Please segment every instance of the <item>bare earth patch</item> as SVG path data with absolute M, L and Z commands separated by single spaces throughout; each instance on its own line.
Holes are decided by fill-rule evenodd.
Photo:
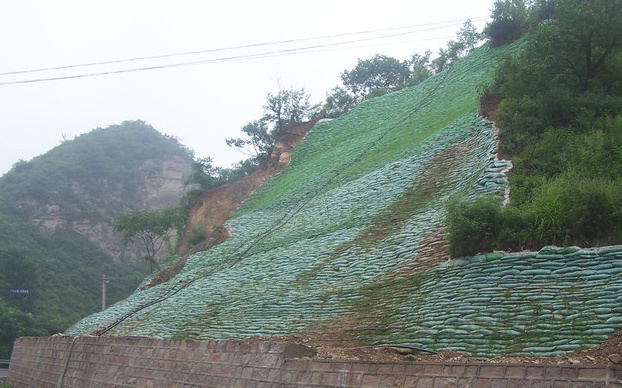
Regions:
M 379 347 L 359 346 L 355 344 L 341 341 L 332 343 L 325 338 L 317 338 L 304 334 L 298 334 L 276 337 L 262 337 L 252 338 L 252 340 L 286 342 L 291 342 L 314 347 L 317 351 L 316 359 L 329 359 L 375 361 L 379 362 L 388 361 L 448 362 L 477 362 L 527 364 L 570 365 L 579 364 L 596 364 L 600 365 L 613 364 L 622 365 L 622 329 L 612 334 L 607 341 L 595 348 L 583 350 L 578 350 L 563 356 L 553 357 L 503 357 L 488 359 L 475 358 L 463 353 L 450 350 L 442 350 L 435 354 L 409 353 L 410 349 L 395 347 Z
M 204 230 L 207 238 L 232 217 L 235 211 L 246 198 L 265 181 L 282 170 L 289 164 L 293 150 L 300 142 L 315 122 L 309 122 L 285 129 L 283 134 L 278 139 L 267 161 L 256 169 L 253 173 L 236 181 L 227 183 L 205 192 L 198 200 L 196 205 L 189 212 L 182 239 L 177 250 L 178 255 L 196 251 L 190 242 L 191 231 L 195 228 L 200 228 Z

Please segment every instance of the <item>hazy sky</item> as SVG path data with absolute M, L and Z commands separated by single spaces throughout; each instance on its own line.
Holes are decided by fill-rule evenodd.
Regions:
M 228 165 L 244 156 L 225 146 L 224 138 L 238 136 L 241 125 L 259 117 L 266 92 L 277 90 L 277 82 L 283 87 L 307 88 L 314 102 L 322 101 L 327 90 L 338 84 L 340 72 L 354 66 L 357 58 L 367 58 L 379 52 L 403 59 L 429 49 L 435 52 L 450 39 L 454 39 L 459 26 L 454 24 L 445 28 L 436 25 L 327 39 L 143 61 L 24 74 L 0 75 L 0 82 L 69 75 L 234 56 L 360 39 L 403 32 L 413 32 L 406 35 L 329 47 L 309 53 L 240 61 L 233 61 L 67 80 L 0 86 L 0 174 L 5 173 L 19 159 L 28 160 L 58 145 L 64 136 L 69 139 L 97 127 L 103 127 L 126 120 L 143 119 L 162 133 L 176 136 L 200 157 L 211 156 L 221 165 Z M 197 1 L 185 0 L 30 1 L 21 0 L 0 2 L 0 47 L 2 51 L 0 73 L 129 58 L 209 49 L 431 23 L 488 16 L 493 0 L 454 1 L 444 0 L 330 0 Z M 483 20 L 474 24 L 481 28 Z

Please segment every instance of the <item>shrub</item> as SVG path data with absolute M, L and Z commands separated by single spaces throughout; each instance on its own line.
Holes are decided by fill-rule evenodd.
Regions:
M 537 192 L 527 211 L 534 222 L 534 238 L 544 244 L 568 245 L 573 244 L 585 246 L 589 246 L 612 242 L 619 242 L 622 237 L 622 184 L 598 178 L 589 178 L 585 179 L 569 176 L 565 176 L 553 180 L 548 184 L 541 187 Z
M 196 245 L 200 243 L 205 240 L 206 236 L 206 229 L 204 225 L 196 225 L 191 229 L 190 233 L 188 242 L 189 241 L 191 245 Z
M 497 198 L 481 198 L 474 201 L 455 202 L 449 205 L 448 216 L 449 237 L 451 254 L 455 256 L 469 255 L 496 250 L 520 250 L 528 248 L 537 249 L 545 245 L 568 245 L 591 246 L 622 242 L 622 184 L 599 178 L 581 178 L 567 175 L 547 181 L 536 188 L 532 200 L 517 207 L 502 207 Z
M 497 197 L 484 197 L 473 201 L 452 202 L 449 206 L 447 219 L 449 230 L 450 251 L 453 256 L 460 256 L 490 251 L 497 249 L 506 249 L 514 247 L 520 247 L 526 240 L 526 221 L 520 211 L 514 208 L 504 208 Z

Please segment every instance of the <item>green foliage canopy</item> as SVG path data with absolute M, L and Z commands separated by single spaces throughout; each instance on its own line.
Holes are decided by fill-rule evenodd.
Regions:
M 250 156 L 250 164 L 257 165 L 263 161 L 270 153 L 278 137 L 285 128 L 302 123 L 312 118 L 319 107 L 312 106 L 309 101 L 309 94 L 303 89 L 296 89 L 291 87 L 287 89 L 279 89 L 277 93 L 268 92 L 263 109 L 263 116 L 259 119 L 245 124 L 242 128 L 243 136 L 238 138 L 230 138 L 226 140 L 226 144 L 243 152 Z M 245 167 L 243 162 L 239 167 Z
M 528 23 L 528 9 L 524 0 L 495 0 L 492 11 L 490 16 L 492 20 L 485 27 L 483 33 L 490 41 L 492 47 L 497 47 L 514 41 L 521 37 L 522 34 L 527 31 Z
M 180 214 L 177 208 L 169 208 L 160 211 L 138 210 L 123 214 L 116 219 L 114 225 L 114 230 L 123 233 L 123 242 L 126 244 L 133 240 L 138 240 L 144 248 L 146 253 L 143 258 L 159 268 L 159 266 L 155 258 L 165 243 L 167 244 L 171 254 L 170 238 L 169 234 L 173 228 L 178 227 L 182 221 Z
M 482 36 L 477 30 L 469 18 L 462 26 L 457 35 L 457 39 L 448 41 L 447 48 L 440 48 L 437 58 L 432 61 L 432 66 L 437 73 L 442 71 L 448 68 L 459 59 L 471 52 L 481 40 Z
M 370 59 L 359 59 L 357 64 L 353 69 L 344 71 L 341 75 L 342 82 L 349 91 L 360 101 L 369 95 L 373 92 L 388 91 L 399 89 L 407 85 L 410 75 L 410 71 L 408 63 L 389 56 L 377 54 Z

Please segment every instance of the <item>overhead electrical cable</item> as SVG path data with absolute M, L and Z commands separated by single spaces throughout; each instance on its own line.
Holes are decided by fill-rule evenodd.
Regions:
M 416 30 L 358 39 L 353 40 L 319 44 L 311 46 L 283 49 L 252 54 L 247 54 L 183 62 L 156 65 L 133 68 L 110 70 L 86 73 L 31 79 L 0 82 L 0 86 L 61 80 L 100 76 L 106 75 L 127 73 L 152 70 L 188 66 L 213 63 L 218 63 L 245 60 L 288 55 L 295 53 L 309 52 L 309 50 L 318 49 L 374 40 L 410 35 L 417 33 L 441 29 L 446 27 L 435 27 L 422 30 Z
M 142 71 L 197 65 L 212 63 L 217 63 L 262 58 L 269 56 L 273 56 L 286 55 L 303 51 L 327 47 L 331 47 L 348 44 L 395 37 L 416 34 L 425 30 L 416 30 L 366 38 L 357 39 L 345 41 L 321 44 L 310 46 L 285 49 L 253 54 L 236 55 L 227 57 L 215 58 L 184 62 L 172 63 L 134 68 L 114 70 L 110 70 L 88 73 L 76 74 L 52 77 L 0 82 L 0 86 L 49 81 L 55 81 L 78 78 L 93 77 L 114 74 L 130 73 Z M 424 31 L 431 31 L 440 28 L 435 26 Z
M 381 32 L 409 29 L 419 27 L 423 27 L 441 25 L 445 28 L 461 23 L 467 20 L 481 21 L 486 17 L 478 17 L 468 19 L 459 19 L 430 23 L 406 26 L 394 27 L 370 30 L 336 34 L 305 38 L 283 40 L 279 41 L 264 42 L 242 45 L 218 48 L 189 51 L 149 56 L 145 56 L 86 63 L 33 69 L 4 72 L 0 73 L 1 76 L 31 73 L 85 67 L 114 64 L 175 57 L 235 50 L 240 49 L 254 48 L 266 46 L 286 44 L 317 40 L 327 39 L 367 34 Z
M 382 47 L 404 44 L 409 44 L 417 42 L 429 41 L 438 40 L 447 40 L 452 37 L 435 37 L 437 38 L 417 39 L 413 39 L 405 41 L 389 42 L 378 43 L 341 47 L 336 47 L 320 49 L 307 50 L 295 52 L 278 54 L 271 54 L 259 55 L 250 59 L 260 59 L 303 54 L 307 54 L 329 52 L 334 51 L 355 49 L 373 47 L 384 46 Z M 248 59 L 240 59 L 236 60 L 234 59 L 226 62 L 242 62 Z

